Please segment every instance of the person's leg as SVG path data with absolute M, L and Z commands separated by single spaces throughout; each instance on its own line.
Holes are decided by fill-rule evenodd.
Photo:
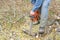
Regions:
M 39 32 L 42 33 L 44 33 L 44 30 L 47 24 L 48 14 L 48 7 L 51 0 L 44 0 L 41 11 L 41 15 L 40 24 Z

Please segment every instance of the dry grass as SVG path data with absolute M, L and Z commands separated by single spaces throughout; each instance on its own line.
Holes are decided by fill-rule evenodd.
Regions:
M 24 14 L 28 14 L 32 7 L 32 5 L 30 4 L 29 0 L 12 0 L 12 1 L 11 0 L 0 0 L 0 40 L 40 40 L 40 38 L 35 38 L 25 34 L 22 31 L 23 28 L 29 29 L 29 27 L 28 24 L 27 24 L 28 22 L 27 21 L 29 21 L 29 20 L 27 20 L 28 18 L 27 15 Z M 53 32 L 50 34 L 48 36 L 50 39 L 53 39 Z M 60 36 L 58 35 L 56 37 L 57 40 L 60 40 L 59 38 L 60 38 Z M 60 6 L 59 4 L 58 7 L 56 8 L 57 11 L 60 8 L 59 6 Z M 38 28 L 36 29 L 36 27 L 35 26 L 33 30 L 36 29 L 35 31 L 37 31 L 38 30 Z M 55 12 L 51 11 L 51 14 Z M 51 7 L 51 9 L 56 9 Z M 46 39 L 45 37 L 44 39 Z M 59 2 L 59 1 L 58 2 Z M 59 7 L 59 8 L 58 7 Z M 58 9 L 57 8 L 58 8 Z M 24 16 L 23 16 L 24 15 Z M 26 21 L 27 20 L 27 21 Z

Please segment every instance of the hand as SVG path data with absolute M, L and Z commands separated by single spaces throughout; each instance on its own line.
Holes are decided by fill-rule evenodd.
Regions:
M 30 14 L 35 14 L 35 12 L 31 11 Z

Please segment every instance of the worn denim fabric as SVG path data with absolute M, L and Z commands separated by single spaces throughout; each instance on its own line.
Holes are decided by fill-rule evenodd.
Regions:
M 40 23 L 40 27 L 45 27 L 47 25 L 48 17 L 48 12 L 49 2 L 50 4 L 51 0 L 44 0 L 41 11 L 41 18 Z
M 40 27 L 45 27 L 47 23 L 48 15 L 48 7 L 51 0 L 31 0 L 31 2 L 34 6 L 32 9 L 32 11 L 36 11 L 37 10 L 41 7 L 41 11 L 40 9 L 41 13 L 41 17 L 40 15 L 41 18 L 40 21 Z
M 43 2 L 43 0 L 31 0 L 31 3 L 34 5 L 32 9 L 33 12 L 39 9 Z
M 30 0 L 33 5 L 35 4 L 36 0 Z

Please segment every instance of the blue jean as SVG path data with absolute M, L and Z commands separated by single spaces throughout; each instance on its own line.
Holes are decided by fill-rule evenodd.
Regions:
M 46 27 L 48 19 L 48 7 L 51 0 L 44 0 L 41 11 L 41 18 L 40 23 L 40 27 Z
M 42 0 L 44 1 L 40 0 L 31 0 L 31 2 L 34 6 L 32 9 L 32 11 L 38 10 L 40 6 L 41 8 L 40 12 L 41 10 L 41 15 L 40 18 L 41 16 L 40 23 L 40 27 L 46 27 L 47 23 L 48 15 L 48 7 L 51 0 Z

